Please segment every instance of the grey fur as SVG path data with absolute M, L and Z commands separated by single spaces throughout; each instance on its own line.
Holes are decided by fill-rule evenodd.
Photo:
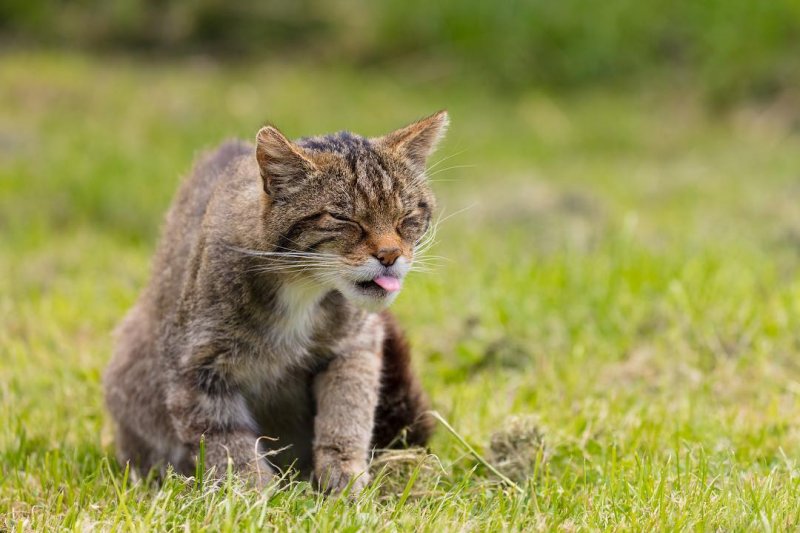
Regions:
M 259 131 L 256 146 L 233 140 L 201 158 L 181 187 L 169 211 L 148 286 L 117 329 L 115 352 L 104 377 L 107 404 L 115 421 L 119 462 L 131 462 L 140 474 L 171 465 L 180 473 L 193 474 L 201 438 L 205 440 L 205 467 L 222 475 L 231 461 L 235 471 L 259 487 L 268 482 L 277 469 L 293 465 L 328 490 L 338 491 L 351 482 L 356 492 L 365 486 L 368 453 L 372 445 L 387 445 L 391 436 L 418 423 L 417 440 L 423 444 L 430 431 L 430 422 L 424 419 L 425 399 L 409 367 L 407 349 L 389 314 L 377 312 L 393 298 L 370 284 L 370 276 L 403 276 L 413 257 L 414 247 L 427 229 L 434 201 L 421 165 L 447 127 L 447 115 L 441 112 L 377 140 L 345 133 L 291 142 L 271 126 Z

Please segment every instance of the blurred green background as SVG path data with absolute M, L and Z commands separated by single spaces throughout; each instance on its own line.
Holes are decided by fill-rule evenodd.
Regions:
M 201 0 L 190 2 L 175 0 L 6 0 L 0 7 L 0 30 L 11 43 L 77 47 L 98 51 L 131 51 L 155 54 L 183 55 L 201 52 L 230 60 L 255 59 L 308 60 L 321 63 L 345 63 L 379 69 L 400 64 L 413 69 L 426 68 L 448 75 L 465 76 L 503 90 L 526 88 L 534 85 L 560 89 L 621 82 L 642 83 L 679 79 L 684 83 L 700 87 L 715 102 L 726 103 L 743 98 L 769 98 L 800 83 L 800 3 L 794 0 L 651 0 L 565 1 L 527 0 L 488 2 L 477 0 L 408 1 L 314 0 L 248 2 L 244 0 Z
M 0 13 L 0 529 L 260 529 L 264 521 L 284 530 L 410 530 L 794 530 L 800 527 L 800 363 L 800 1 L 490 1 L 384 2 L 102 1 L 3 1 Z M 444 107 L 450 110 L 452 126 L 429 171 L 443 213 L 432 272 L 413 275 L 393 309 L 409 331 L 418 367 L 435 406 L 477 451 L 503 469 L 510 463 L 491 446 L 511 415 L 522 415 L 538 437 L 520 448 L 514 470 L 523 493 L 506 488 L 442 428 L 432 442 L 433 464 L 401 498 L 407 477 L 351 506 L 320 498 L 304 483 L 276 497 L 256 497 L 230 487 L 211 494 L 188 489 L 175 478 L 163 490 L 124 486 L 124 474 L 108 459 L 112 444 L 99 381 L 112 347 L 110 332 L 144 287 L 161 220 L 178 183 L 199 153 L 229 137 L 249 139 L 269 120 L 291 137 L 348 129 L 372 137 Z

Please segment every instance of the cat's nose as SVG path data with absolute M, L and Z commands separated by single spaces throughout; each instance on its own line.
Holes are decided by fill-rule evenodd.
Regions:
M 401 254 L 400 248 L 394 247 L 392 248 L 383 248 L 373 255 L 381 262 L 382 266 L 392 266 Z

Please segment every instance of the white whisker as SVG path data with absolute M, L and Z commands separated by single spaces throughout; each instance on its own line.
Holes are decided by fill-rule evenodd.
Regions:
M 438 170 L 432 173 L 426 175 L 429 181 L 432 176 L 434 176 L 442 172 L 443 172 L 456 169 L 467 168 L 474 168 L 478 165 L 453 165 L 455 166 L 446 167 Z
M 432 170 L 433 169 L 442 163 L 446 161 L 464 153 L 468 150 L 466 149 L 465 149 L 444 157 L 440 159 L 428 167 L 428 171 Z

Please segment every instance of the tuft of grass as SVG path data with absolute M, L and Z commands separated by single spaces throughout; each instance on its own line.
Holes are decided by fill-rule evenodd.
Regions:
M 0 530 L 422 530 L 792 530 L 800 526 L 800 364 L 800 224 L 797 173 L 800 139 L 792 122 L 770 108 L 740 108 L 725 116 L 713 115 L 687 94 L 593 91 L 563 95 L 531 91 L 498 101 L 477 87 L 438 80 L 397 81 L 380 73 L 269 63 L 230 66 L 184 61 L 148 65 L 129 59 L 22 53 L 4 56 L 0 66 Z M 112 442 L 99 381 L 111 350 L 110 332 L 143 286 L 160 221 L 178 181 L 198 151 L 231 136 L 251 137 L 268 117 L 292 136 L 349 128 L 373 136 L 443 106 L 450 109 L 453 125 L 432 177 L 445 215 L 473 206 L 441 224 L 431 255 L 441 256 L 432 272 L 412 275 L 394 309 L 412 337 L 417 365 L 436 409 L 454 430 L 440 429 L 427 451 L 384 456 L 374 465 L 376 482 L 355 501 L 319 496 L 306 481 L 290 478 L 262 493 L 253 493 L 232 477 L 216 485 L 170 475 L 162 485 L 133 480 L 113 461 Z M 513 415 L 537 422 L 521 432 L 506 427 Z M 519 491 L 498 481 L 490 467 L 513 479 Z M 546 428 L 542 449 L 533 428 Z
M 370 467 L 373 478 L 374 489 L 380 498 L 391 499 L 400 496 L 398 508 L 402 508 L 405 501 L 410 497 L 418 498 L 434 496 L 446 492 L 439 489 L 441 479 L 447 475 L 447 471 L 441 463 L 437 456 L 422 448 L 410 448 L 398 450 L 383 450 L 372 459 Z
M 523 482 L 535 476 L 537 469 L 541 464 L 546 455 L 545 438 L 536 416 L 527 416 L 512 416 L 508 418 L 500 429 L 491 435 L 488 462 L 492 464 L 509 479 L 518 483 Z

